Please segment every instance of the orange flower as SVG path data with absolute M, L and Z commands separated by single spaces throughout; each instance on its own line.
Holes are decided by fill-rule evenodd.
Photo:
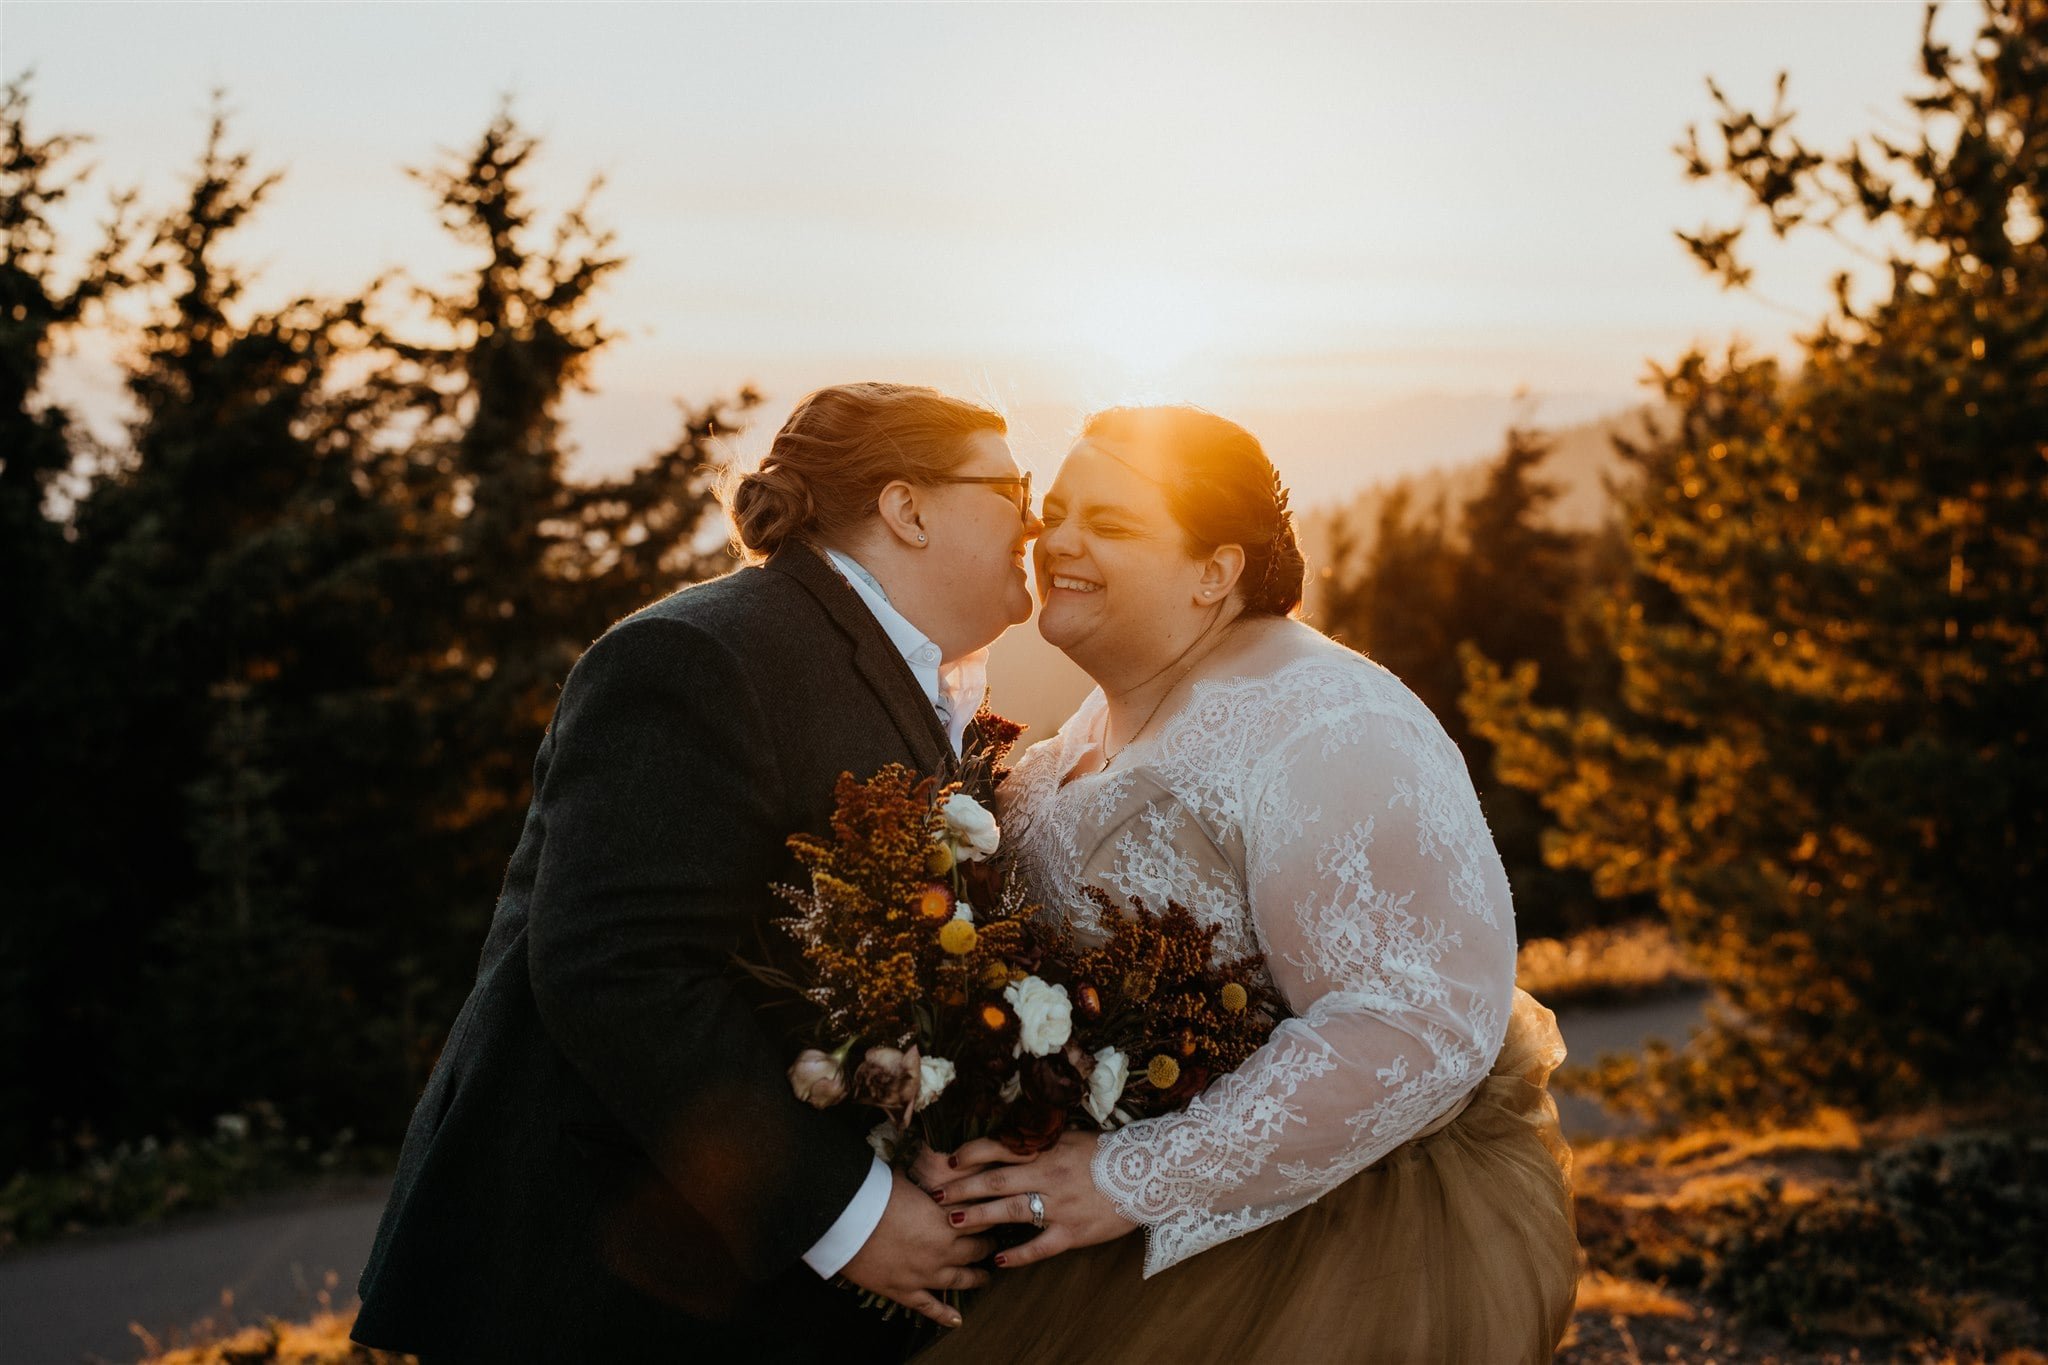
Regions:
M 1009 1017 L 1007 1012 L 1001 1007 L 992 1003 L 983 1006 L 980 1015 L 982 1023 L 991 1031 L 1000 1032 L 1008 1025 Z
M 915 902 L 916 913 L 922 918 L 933 922 L 949 920 L 953 913 L 954 903 L 951 891 L 942 884 L 930 883 L 920 890 Z

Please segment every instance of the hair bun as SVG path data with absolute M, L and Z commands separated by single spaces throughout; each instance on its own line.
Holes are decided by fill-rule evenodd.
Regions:
M 922 481 L 945 476 L 969 457 L 968 438 L 980 431 L 1007 432 L 1006 420 L 997 412 L 918 386 L 863 381 L 820 389 L 801 399 L 778 432 L 758 470 L 741 475 L 729 468 L 719 484 L 738 546 L 751 557 L 768 558 L 794 539 L 832 545 L 875 515 L 879 493 L 892 480 Z
M 731 515 L 739 541 L 749 552 L 762 556 L 773 555 L 811 522 L 815 513 L 814 499 L 802 474 L 770 461 L 760 469 L 741 476 L 732 496 Z

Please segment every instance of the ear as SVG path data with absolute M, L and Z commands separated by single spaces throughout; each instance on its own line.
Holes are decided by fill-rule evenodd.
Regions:
M 922 519 L 921 498 L 922 490 L 907 481 L 895 480 L 886 485 L 878 496 L 878 516 L 887 534 L 907 547 L 918 548 L 927 544 L 928 536 Z
M 1194 591 L 1195 605 L 1206 607 L 1212 606 L 1226 599 L 1241 578 L 1246 562 L 1246 554 L 1240 545 L 1226 544 L 1216 548 L 1203 563 Z

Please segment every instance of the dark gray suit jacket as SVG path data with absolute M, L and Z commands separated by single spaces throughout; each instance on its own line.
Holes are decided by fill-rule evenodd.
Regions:
M 771 883 L 801 880 L 786 837 L 827 829 L 836 777 L 901 762 L 934 774 L 950 770 L 953 756 L 930 702 L 873 616 L 818 553 L 793 546 L 766 563 L 679 592 L 618 622 L 583 655 L 569 676 L 536 761 L 533 799 L 495 911 L 475 984 L 418 1103 L 361 1287 L 358 1342 L 445 1359 L 558 1361 L 657 1358 L 669 1361 L 887 1359 L 902 1353 L 902 1335 L 800 1261 L 851 1201 L 871 1164 L 863 1133 L 875 1116 L 850 1105 L 821 1113 L 794 1100 L 784 1075 L 811 1017 L 735 969 L 734 956 L 788 962 Z

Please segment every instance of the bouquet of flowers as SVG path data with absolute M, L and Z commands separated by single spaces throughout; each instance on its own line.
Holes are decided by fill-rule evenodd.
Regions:
M 784 924 L 801 945 L 809 980 L 790 983 L 821 1010 L 823 1035 L 788 1072 L 797 1097 L 821 1108 L 852 1100 L 883 1116 L 869 1139 L 886 1158 L 906 1165 L 920 1145 L 947 1151 L 974 1137 L 993 1136 L 1020 1152 L 1043 1150 L 1071 1125 L 1102 1128 L 1178 1108 L 1264 1043 L 1279 1012 L 1256 954 L 1212 965 L 1215 933 L 1177 903 L 1155 913 L 1136 901 L 1121 909 L 1097 892 L 1104 931 L 1084 937 L 1068 926 L 1044 923 L 1021 880 L 1007 869 L 995 818 L 963 790 L 891 765 L 865 781 L 840 777 L 829 839 L 799 835 L 789 841 L 811 884 L 776 888 L 797 912 Z
M 783 923 L 800 944 L 810 977 L 797 988 L 822 1011 L 823 1046 L 803 1051 L 789 1072 L 797 1097 L 820 1108 L 850 1100 L 879 1109 L 887 1122 L 873 1140 L 892 1157 L 915 1122 L 925 1140 L 940 1144 L 977 1135 L 976 1120 L 997 1112 L 1016 1016 L 1005 998 L 1031 935 L 1033 908 L 990 861 L 1000 836 L 991 814 L 961 789 L 890 764 L 865 782 L 841 775 L 829 839 L 795 836 L 789 844 L 810 875 L 809 887 L 777 887 L 798 913 Z

